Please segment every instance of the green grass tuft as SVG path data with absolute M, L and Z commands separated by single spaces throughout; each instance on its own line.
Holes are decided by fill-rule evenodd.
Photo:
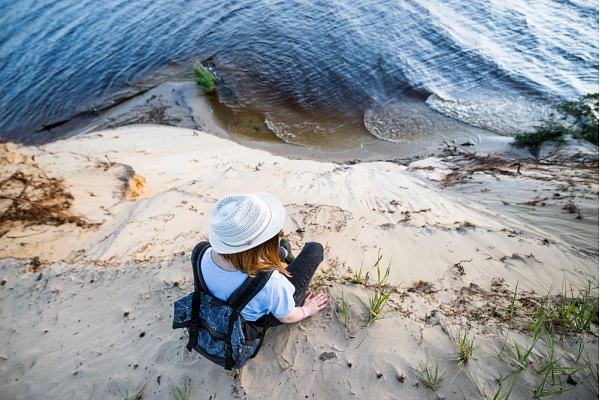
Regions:
M 360 284 L 362 282 L 363 276 L 363 263 L 361 263 L 360 268 L 357 272 L 356 270 L 351 280 L 351 282 L 356 284 Z
M 382 276 L 380 262 L 382 257 L 378 255 L 377 261 L 375 265 L 377 269 L 377 283 L 372 293 L 369 297 L 368 304 L 366 303 L 357 296 L 355 296 L 369 313 L 369 320 L 365 326 L 368 326 L 380 319 L 384 318 L 385 314 L 383 310 L 389 300 L 392 293 L 399 287 L 401 283 L 393 285 L 389 285 L 387 281 L 390 274 L 391 261 L 383 275 Z
M 457 331 L 456 342 L 459 348 L 459 353 L 455 360 L 458 361 L 458 365 L 461 366 L 471 359 L 477 360 L 478 359 L 473 357 L 473 352 L 476 347 L 474 338 L 468 336 L 469 331 L 466 329 L 461 333 Z
M 595 294 L 598 287 L 597 281 L 588 279 L 581 287 L 577 288 L 563 284 L 560 294 L 552 296 L 553 286 L 551 286 L 546 295 L 541 298 L 540 304 L 533 309 L 526 310 L 516 305 L 517 297 L 518 283 L 513 292 L 510 305 L 502 308 L 509 313 L 507 317 L 511 320 L 515 317 L 522 317 L 526 322 L 533 333 L 543 327 L 547 330 L 559 327 L 566 331 L 577 333 L 591 330 L 591 324 L 598 325 L 598 317 L 600 308 L 598 296 Z
M 589 280 L 586 287 L 579 290 L 577 294 L 574 293 L 573 288 L 567 289 L 565 282 L 563 286 L 559 299 L 555 304 L 555 313 L 553 313 L 553 323 L 563 327 L 576 333 L 579 333 L 590 329 L 592 322 L 598 323 L 599 304 L 597 297 L 592 296 L 592 284 Z
M 176 400 L 189 400 L 191 395 L 191 386 L 188 386 L 188 380 L 184 379 L 183 388 L 184 389 L 182 389 L 177 386 L 171 385 L 169 382 L 168 385 L 169 391 L 172 397 Z
M 421 369 L 417 368 L 417 371 L 421 377 L 423 384 L 428 387 L 435 389 L 440 385 L 444 378 L 446 372 L 440 375 L 439 367 L 437 361 L 434 368 L 430 367 L 428 362 L 425 366 L 425 371 L 421 371 Z
M 511 301 L 511 303 L 509 307 L 505 308 L 505 310 L 509 312 L 509 318 L 513 319 L 512 318 L 514 313 L 515 313 L 520 310 L 519 309 L 516 305 L 516 300 L 518 292 L 518 279 L 513 293 L 513 295 Z

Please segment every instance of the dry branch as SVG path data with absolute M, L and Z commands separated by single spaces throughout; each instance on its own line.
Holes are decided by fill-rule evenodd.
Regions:
M 86 227 L 94 225 L 81 216 L 70 209 L 73 201 L 73 197 L 66 188 L 62 179 L 50 178 L 42 173 L 27 175 L 20 170 L 0 182 L 1 191 L 0 198 L 0 208 L 3 203 L 6 208 L 0 216 L 0 231 L 10 229 L 20 222 L 29 225 L 47 224 L 56 225 L 67 223 L 74 223 L 80 226 Z M 10 202 L 7 206 L 6 202 Z

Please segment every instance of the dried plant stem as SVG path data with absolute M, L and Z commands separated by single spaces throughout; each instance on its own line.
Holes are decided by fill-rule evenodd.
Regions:
M 17 198 L 13 199 L 13 201 L 9 207 L 4 211 L 2 215 L 0 215 L 0 222 L 4 220 L 5 216 L 14 208 L 16 209 L 18 206 L 18 201 L 20 201 L 23 196 L 25 192 L 28 188 L 32 180 L 33 179 L 29 179 L 20 193 Z

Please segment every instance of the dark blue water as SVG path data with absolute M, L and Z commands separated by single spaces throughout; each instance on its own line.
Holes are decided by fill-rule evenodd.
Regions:
M 35 143 L 43 126 L 55 123 L 97 106 L 162 68 L 191 65 L 191 59 L 202 61 L 212 57 L 223 78 L 232 87 L 240 104 L 258 108 L 274 122 L 282 105 L 314 113 L 364 113 L 366 125 L 400 109 L 403 98 L 426 100 L 430 107 L 464 122 L 507 133 L 547 112 L 557 101 L 572 100 L 583 94 L 598 91 L 598 3 L 594 1 L 481 1 L 400 0 L 371 2 L 363 0 L 305 1 L 168 1 L 112 0 L 102 1 L 0 0 L 0 135 L 23 142 Z

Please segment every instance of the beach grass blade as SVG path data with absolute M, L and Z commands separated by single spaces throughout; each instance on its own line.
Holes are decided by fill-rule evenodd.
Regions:
M 513 341 L 515 349 L 512 355 L 506 357 L 506 359 L 513 362 L 518 366 L 520 370 L 526 370 L 529 363 L 529 357 L 539 339 L 541 334 L 540 329 L 535 331 L 530 345 L 523 347 L 522 349 L 514 339 Z
M 129 393 L 131 381 L 128 378 L 127 386 L 125 390 L 125 394 L 121 391 L 119 387 L 115 385 L 120 394 L 123 398 L 123 400 L 136 400 L 141 399 L 143 391 L 144 391 L 149 381 L 146 382 L 141 388 L 134 396 L 130 397 Z
M 576 363 L 580 363 L 579 362 L 583 354 L 585 349 L 586 342 L 585 340 L 581 340 L 579 343 L 579 347 L 576 359 L 575 360 Z
M 505 310 L 509 312 L 510 316 L 510 318 L 512 318 L 514 313 L 518 311 L 518 309 L 516 305 L 516 299 L 518 291 L 518 283 L 519 285 L 518 279 L 514 290 L 513 293 L 510 306 L 505 308 Z
M 543 299 L 539 307 L 531 317 L 528 317 L 530 323 L 530 327 L 532 331 L 539 330 L 543 326 L 549 325 L 546 323 L 550 320 L 549 307 L 549 303 L 550 294 L 552 290 L 552 285 Z
M 169 391 L 172 397 L 176 400 L 189 400 L 191 395 L 191 386 L 192 385 L 188 386 L 188 382 L 185 378 L 183 384 L 183 389 L 182 389 L 177 386 L 171 385 L 169 382 L 168 385 Z
M 278 360 L 278 365 L 281 370 L 282 371 L 286 371 L 291 368 L 292 368 L 294 364 L 290 364 L 289 361 L 285 360 L 282 356 L 280 360 L 280 356 L 276 354 L 277 362 Z M 287 365 L 287 367 L 284 365 L 283 360 Z
M 340 294 L 341 305 L 341 309 L 343 317 L 343 322 L 344 326 L 347 326 L 349 319 L 349 306 L 344 296 L 344 292 L 342 290 Z
M 500 373 L 500 378 L 498 380 L 499 384 L 499 388 L 498 389 L 494 395 L 493 400 L 508 400 L 514 388 L 518 373 L 512 373 L 508 375 L 509 376 L 504 377 Z M 502 393 L 503 388 L 503 384 L 507 379 L 511 377 L 512 376 L 513 377 L 512 382 L 507 392 L 506 393 Z
M 584 378 L 588 385 L 598 398 L 599 395 L 598 387 L 599 379 L 599 375 L 600 369 L 598 363 L 591 359 L 591 357 L 586 353 L 583 357 L 586 367 L 589 372 L 590 373 L 586 376 Z M 595 382 L 590 382 L 589 377 L 591 376 Z

